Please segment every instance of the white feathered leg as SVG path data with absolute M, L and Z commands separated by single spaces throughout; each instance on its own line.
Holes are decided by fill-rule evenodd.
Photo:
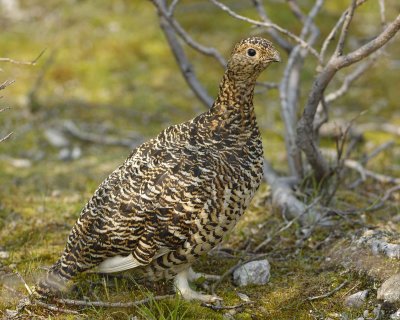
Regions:
M 192 282 L 197 280 L 201 278 L 204 278 L 205 280 L 212 281 L 217 281 L 221 278 L 219 277 L 221 276 L 202 273 L 195 272 L 191 267 L 190 267 L 188 271 L 188 278 L 189 282 Z
M 190 276 L 197 275 L 189 268 L 181 272 L 176 275 L 174 281 L 174 285 L 177 292 L 186 300 L 198 300 L 204 302 L 211 303 L 223 300 L 219 297 L 214 295 L 205 295 L 195 291 L 189 287 L 189 282 Z

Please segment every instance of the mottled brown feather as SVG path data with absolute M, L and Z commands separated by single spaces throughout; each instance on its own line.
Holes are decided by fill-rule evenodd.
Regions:
M 99 187 L 82 211 L 68 238 L 65 250 L 60 258 L 49 270 L 46 277 L 39 282 L 36 291 L 43 296 L 60 293 L 69 279 L 80 273 L 95 267 L 110 257 L 132 255 L 143 266 L 147 275 L 153 279 L 170 278 L 193 263 L 199 255 L 204 254 L 221 241 L 224 234 L 232 228 L 249 204 L 262 179 L 263 150 L 252 102 L 256 78 L 271 62 L 279 60 L 279 56 L 269 41 L 255 36 L 239 42 L 235 47 L 220 85 L 219 94 L 210 110 L 187 122 L 169 127 L 153 139 L 136 148 L 122 165 L 113 172 Z M 166 249 L 166 253 L 157 258 L 156 253 Z M 249 48 L 257 51 L 253 57 L 249 55 Z

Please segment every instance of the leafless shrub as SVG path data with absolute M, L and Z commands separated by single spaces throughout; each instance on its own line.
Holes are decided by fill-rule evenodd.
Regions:
M 281 114 L 284 124 L 289 177 L 279 177 L 267 161 L 264 172 L 266 181 L 271 185 L 274 205 L 284 210 L 290 218 L 302 217 L 307 207 L 293 193 L 293 180 L 298 182 L 308 176 L 319 185 L 326 185 L 329 180 L 339 175 L 346 168 L 351 167 L 346 159 L 336 156 L 340 161 L 340 167 L 331 165 L 319 147 L 320 129 L 328 120 L 329 109 L 334 101 L 348 92 L 353 82 L 363 75 L 384 51 L 385 47 L 400 29 L 400 14 L 392 21 L 386 21 L 385 1 L 379 1 L 379 12 L 381 23 L 379 34 L 370 36 L 371 40 L 350 52 L 345 52 L 345 46 L 353 19 L 357 9 L 367 0 L 349 0 L 349 6 L 338 18 L 332 29 L 325 37 L 321 45 L 317 49 L 316 41 L 321 32 L 315 22 L 324 5 L 324 0 L 316 0 L 308 14 L 302 11 L 296 0 L 287 0 L 288 10 L 303 24 L 300 33 L 296 34 L 273 22 L 266 11 L 262 0 L 251 0 L 254 9 L 261 19 L 255 20 L 239 14 L 230 7 L 218 0 L 209 0 L 216 8 L 225 12 L 240 23 L 246 23 L 265 30 L 269 35 L 288 55 L 284 72 L 279 85 L 268 85 L 268 88 L 278 88 L 280 94 Z M 185 53 L 184 47 L 188 46 L 202 54 L 208 56 L 225 66 L 225 61 L 216 48 L 198 42 L 186 31 L 175 17 L 174 13 L 180 1 L 152 0 L 160 18 L 160 25 L 178 65 L 188 85 L 203 104 L 208 107 L 212 104 L 213 100 L 198 78 L 190 60 Z M 318 64 L 314 77 L 314 81 L 301 115 L 298 115 L 301 86 L 300 80 L 304 67 L 304 59 L 314 59 Z M 342 85 L 337 89 L 325 95 L 326 90 L 339 71 L 356 63 L 357 67 L 345 76 Z M 308 215 L 315 219 L 318 215 L 315 210 L 310 210 Z M 345 141 L 341 141 L 339 151 L 343 152 Z M 327 192 L 331 198 L 337 188 L 337 184 L 331 192 Z M 335 48 L 329 57 L 328 48 L 333 46 Z

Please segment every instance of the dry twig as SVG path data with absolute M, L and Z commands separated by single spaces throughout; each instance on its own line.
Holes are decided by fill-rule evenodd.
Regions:
M 0 90 L 2 90 L 6 88 L 8 86 L 14 83 L 16 81 L 14 80 L 7 80 L 1 84 L 0 85 Z
M 213 103 L 213 98 L 208 94 L 206 90 L 200 82 L 197 77 L 192 66 L 183 49 L 177 38 L 176 31 L 170 24 L 168 20 L 163 16 L 163 12 L 167 11 L 165 0 L 152 0 L 156 7 L 157 7 L 160 21 L 160 26 L 165 35 L 167 40 L 176 60 L 179 67 L 187 83 L 192 90 L 198 98 L 205 106 L 209 108 Z
M 293 45 L 280 36 L 276 30 L 269 28 L 268 27 L 267 32 L 275 42 L 287 52 L 290 53 L 293 48 Z M 261 0 L 252 0 L 253 3 L 259 15 L 263 22 L 270 23 L 271 23 L 271 21 L 268 16 Z
M 243 302 L 237 305 L 229 306 L 217 305 L 206 303 L 202 303 L 201 305 L 205 307 L 209 308 L 215 311 L 228 310 L 232 310 L 239 309 L 248 305 L 254 304 L 255 303 L 250 301 L 248 302 Z
M 45 303 L 45 302 L 37 300 L 34 300 L 33 303 L 34 304 L 52 311 L 63 313 L 78 315 L 79 315 L 79 313 L 78 311 L 69 309 L 61 308 L 55 305 Z
M 305 58 L 308 52 L 297 45 L 291 52 L 289 57 L 279 89 L 281 102 L 281 115 L 285 125 L 285 138 L 290 174 L 299 177 L 303 176 L 303 168 L 301 155 L 298 147 L 296 144 L 296 134 L 295 129 L 297 118 L 299 95 L 300 97 L 300 78 L 301 70 L 303 66 Z M 322 0 L 316 0 L 314 5 L 306 17 L 300 12 L 304 24 L 300 34 L 300 39 L 305 39 L 311 30 L 312 31 L 307 43 L 313 45 L 316 40 L 319 33 L 313 22 L 315 17 L 321 8 L 324 1 Z
M 371 56 L 371 58 L 357 66 L 354 70 L 354 71 L 350 73 L 345 77 L 341 86 L 341 87 L 333 92 L 329 93 L 325 98 L 326 103 L 330 103 L 334 101 L 345 94 L 350 88 L 351 84 L 360 77 L 367 71 L 369 70 L 372 65 L 376 62 L 379 56 L 383 54 L 384 50 L 380 50 Z
M 302 149 L 314 171 L 316 179 L 320 181 L 329 175 L 330 171 L 329 167 L 318 146 L 317 138 L 313 129 L 313 124 L 317 108 L 322 98 L 324 91 L 338 70 L 355 63 L 368 56 L 379 49 L 395 36 L 400 27 L 400 15 L 395 19 L 377 37 L 349 54 L 337 56 L 333 55 L 328 63 L 315 80 L 302 116 L 297 126 L 297 145 Z
M 249 23 L 261 27 L 272 28 L 285 35 L 291 38 L 295 41 L 302 47 L 308 50 L 319 60 L 319 55 L 315 49 L 311 47 L 308 43 L 288 30 L 281 27 L 274 23 L 270 22 L 266 22 L 254 20 L 238 14 L 231 9 L 227 6 L 220 2 L 216 0 L 209 0 L 221 9 L 226 12 L 230 15 L 235 18 Z
M 67 305 L 80 306 L 97 307 L 120 308 L 128 308 L 133 307 L 151 302 L 153 300 L 159 301 L 160 300 L 170 299 L 176 296 L 174 295 L 164 295 L 160 296 L 156 296 L 130 302 L 115 302 L 93 301 L 78 300 L 66 299 L 57 299 L 57 302 Z
M 75 123 L 70 120 L 63 122 L 63 128 L 66 132 L 74 137 L 87 142 L 102 144 L 107 145 L 114 145 L 121 146 L 132 147 L 140 143 L 140 141 L 134 141 L 130 139 L 122 139 L 104 135 L 99 135 L 90 132 L 86 132 L 80 129 Z
M 9 58 L 1 58 L 0 56 L 0 62 L 8 62 L 13 64 L 28 65 L 36 65 L 37 61 L 41 58 L 41 56 L 45 53 L 46 49 L 43 49 L 39 54 L 34 60 L 30 61 L 22 61 Z
M 174 30 L 179 37 L 187 44 L 194 49 L 198 51 L 203 54 L 214 57 L 218 61 L 221 66 L 226 67 L 226 61 L 218 51 L 218 50 L 212 47 L 207 47 L 199 43 L 192 38 L 182 27 L 177 21 L 178 20 L 174 19 L 172 14 L 178 2 L 172 3 L 168 10 L 166 6 L 165 0 L 152 0 L 157 9 L 159 14 L 163 17 Z
M 325 298 L 331 296 L 335 293 L 340 290 L 346 285 L 350 282 L 347 280 L 344 281 L 344 282 L 339 285 L 339 286 L 334 289 L 330 291 L 325 294 L 316 296 L 310 297 L 307 298 L 308 301 L 312 301 Z
M 346 167 L 356 170 L 360 173 L 362 181 L 363 180 L 364 180 L 368 177 L 369 177 L 381 183 L 387 183 L 400 184 L 400 178 L 392 177 L 387 175 L 376 173 L 363 167 L 362 164 L 354 160 L 348 159 L 344 161 L 344 163 Z

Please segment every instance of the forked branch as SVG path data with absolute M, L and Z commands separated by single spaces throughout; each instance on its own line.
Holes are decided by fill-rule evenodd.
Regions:
M 338 57 L 335 53 L 321 72 L 316 78 L 314 82 L 301 118 L 297 126 L 297 145 L 302 149 L 314 171 L 316 179 L 319 181 L 328 176 L 330 171 L 327 161 L 323 156 L 318 146 L 317 137 L 313 128 L 314 120 L 318 105 L 321 101 L 325 90 L 337 71 L 343 68 L 351 65 L 367 57 L 385 45 L 389 40 L 393 38 L 400 28 L 400 15 L 398 15 L 395 20 L 390 23 L 377 37 L 359 48 L 348 54 L 343 54 Z
M 212 104 L 213 100 L 206 90 L 202 85 L 198 79 L 193 69 L 193 67 L 186 55 L 183 48 L 178 39 L 176 33 L 175 29 L 171 26 L 170 22 L 166 19 L 162 13 L 167 10 L 165 0 L 152 0 L 156 7 L 157 8 L 160 20 L 160 26 L 165 35 L 167 40 L 176 60 L 179 67 L 185 79 L 189 86 L 202 103 L 209 108 Z
M 275 23 L 255 20 L 241 15 L 235 12 L 224 4 L 216 0 L 209 0 L 221 9 L 236 19 L 244 21 L 256 26 L 270 28 L 272 28 L 285 35 L 297 42 L 300 46 L 308 50 L 319 60 L 319 55 L 316 50 L 312 47 L 305 41 L 296 35 L 286 29 L 281 27 Z

